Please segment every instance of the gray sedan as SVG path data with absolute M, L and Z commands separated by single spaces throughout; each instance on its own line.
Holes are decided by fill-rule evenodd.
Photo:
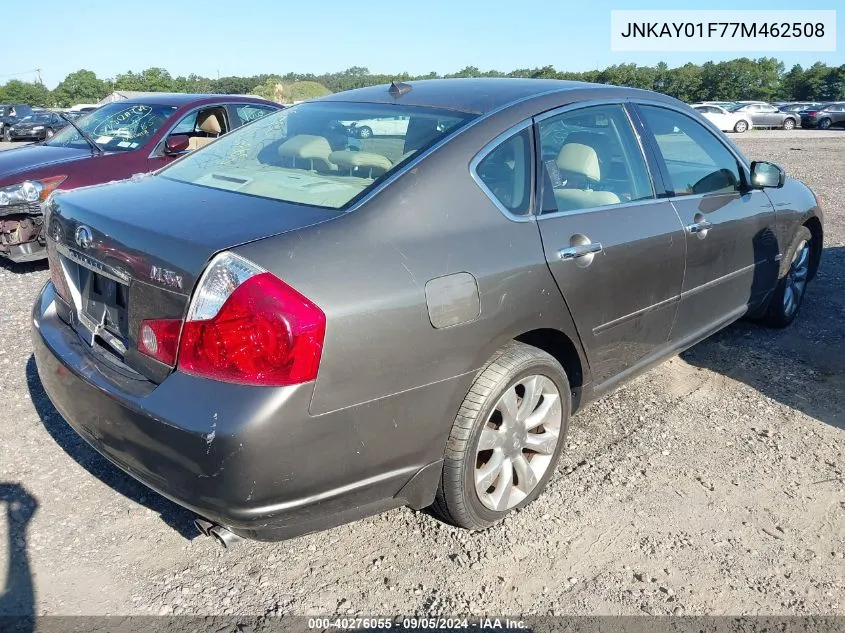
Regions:
M 586 404 L 745 315 L 777 328 L 793 322 L 822 255 L 823 216 L 813 192 L 769 162 L 751 162 L 698 112 L 674 99 L 651 92 L 571 82 L 512 79 L 453 79 L 364 88 L 293 106 L 235 131 L 150 176 L 55 195 L 47 202 L 45 223 L 51 275 L 33 309 L 33 338 L 39 375 L 52 402 L 76 431 L 124 471 L 199 515 L 197 527 L 226 544 L 242 537 L 272 541 L 326 528 L 399 506 L 431 509 L 444 520 L 469 529 L 484 529 L 541 495 L 563 451 L 570 418 Z M 408 122 L 400 134 L 362 138 L 341 122 L 400 118 Z

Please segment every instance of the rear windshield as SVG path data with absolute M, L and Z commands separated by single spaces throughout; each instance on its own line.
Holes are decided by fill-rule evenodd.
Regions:
M 229 134 L 200 150 L 186 156 L 161 172 L 162 176 L 178 181 L 260 197 L 327 208 L 341 208 L 358 198 L 395 170 L 401 164 L 469 121 L 475 115 L 407 106 L 334 102 L 308 102 L 274 113 Z

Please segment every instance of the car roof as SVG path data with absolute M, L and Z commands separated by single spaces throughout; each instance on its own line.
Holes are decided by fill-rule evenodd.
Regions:
M 484 114 L 523 100 L 554 92 L 571 92 L 576 102 L 578 91 L 602 89 L 620 91 L 620 87 L 584 82 L 544 79 L 500 78 L 454 78 L 424 80 L 404 82 L 399 85 L 410 86 L 410 90 L 394 97 L 388 84 L 355 89 L 322 97 L 314 101 L 358 102 L 398 104 L 427 107 L 478 114 Z M 657 94 L 631 88 L 622 88 L 630 91 L 632 95 Z
M 212 101 L 230 101 L 234 100 L 246 102 L 259 102 L 272 103 L 265 100 L 254 97 L 248 97 L 243 95 L 209 94 L 164 93 L 156 93 L 154 94 L 142 95 L 129 98 L 122 101 L 117 101 L 112 103 L 120 103 L 124 101 L 127 103 L 153 105 L 166 105 L 181 106 L 195 102 Z

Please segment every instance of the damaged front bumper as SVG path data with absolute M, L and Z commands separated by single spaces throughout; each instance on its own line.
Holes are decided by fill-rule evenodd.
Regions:
M 0 208 L 0 256 L 19 263 L 45 259 L 47 255 L 43 232 L 44 221 L 40 204 L 36 203 L 25 205 L 18 205 Z

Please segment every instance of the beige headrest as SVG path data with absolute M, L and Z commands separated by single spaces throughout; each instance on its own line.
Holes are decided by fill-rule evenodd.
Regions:
M 599 163 L 596 151 L 591 147 L 578 143 L 565 143 L 561 149 L 559 154 L 556 160 L 556 164 L 559 169 L 583 175 L 592 180 L 597 181 L 601 178 Z
M 393 167 L 392 162 L 386 157 L 379 154 L 368 152 L 343 150 L 332 152 L 329 156 L 329 161 L 342 169 L 351 169 L 355 167 L 366 168 L 374 168 L 386 171 Z
M 198 121 L 200 129 L 206 133 L 215 134 L 219 134 L 222 132 L 222 128 L 216 114 L 213 112 L 206 112 L 198 115 Z
M 278 152 L 281 156 L 286 157 L 310 160 L 320 159 L 328 162 L 329 156 L 332 152 L 329 142 L 325 137 L 313 135 L 297 135 L 287 140 L 279 146 Z

